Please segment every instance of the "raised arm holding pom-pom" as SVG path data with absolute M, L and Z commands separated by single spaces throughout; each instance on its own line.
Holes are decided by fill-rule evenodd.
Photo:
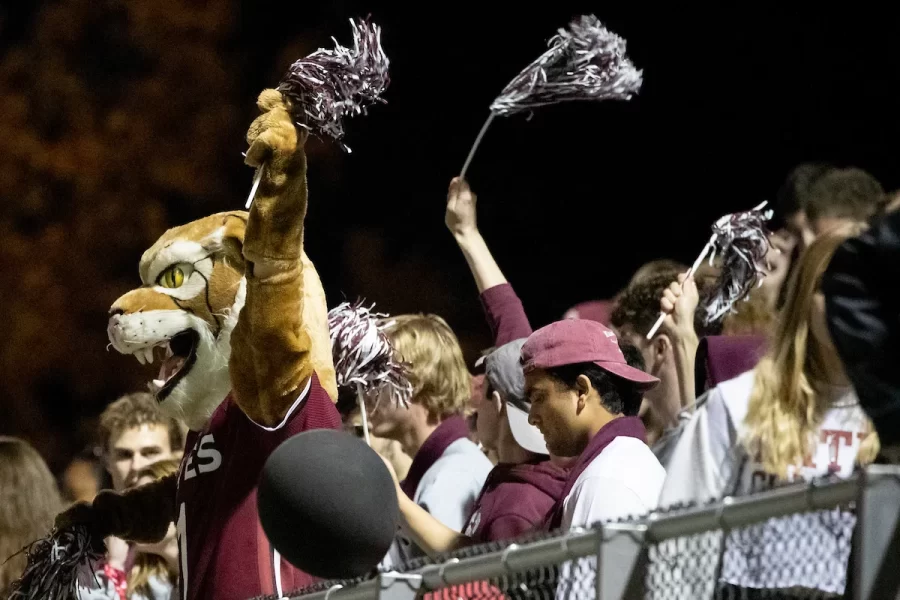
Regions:
M 508 282 L 493 257 L 477 226 L 476 211 L 477 196 L 473 193 L 467 181 L 456 176 L 451 181 L 448 193 L 445 223 L 457 242 L 469 265 L 480 294 L 492 287 Z
M 445 223 L 452 234 L 467 261 L 477 286 L 489 325 L 492 331 L 495 346 L 500 346 L 511 341 L 530 336 L 532 330 L 523 306 L 497 264 L 477 226 L 476 209 L 477 198 L 465 180 L 457 177 L 452 179 L 449 187 L 445 217 Z
M 696 399 L 694 369 L 699 340 L 694 327 L 694 315 L 699 303 L 699 292 L 693 276 L 688 277 L 681 273 L 676 280 L 665 290 L 660 302 L 661 312 L 666 315 L 661 328 L 672 340 L 679 384 L 680 406 L 685 407 L 693 405 Z
M 250 146 L 246 155 L 246 163 L 251 166 L 267 164 L 248 218 L 242 253 L 247 262 L 247 299 L 232 337 L 232 356 L 229 364 L 236 402 L 252 420 L 262 425 L 270 426 L 280 422 L 312 374 L 311 341 L 304 327 L 304 296 L 303 225 L 307 208 L 306 158 L 303 146 L 307 137 L 306 131 L 296 128 L 280 93 L 275 90 L 266 90 L 259 95 L 258 105 L 263 114 L 251 124 L 247 136 Z

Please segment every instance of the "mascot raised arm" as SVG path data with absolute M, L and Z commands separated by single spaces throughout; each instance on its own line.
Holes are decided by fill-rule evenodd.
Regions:
M 161 540 L 173 520 L 177 527 L 181 566 L 181 598 L 190 599 L 238 600 L 295 589 L 313 582 L 313 578 L 286 563 L 269 544 L 258 521 L 256 487 L 267 456 L 286 438 L 306 430 L 342 426 L 333 402 L 337 398 L 324 292 L 314 267 L 303 252 L 303 224 L 307 206 L 305 130 L 296 128 L 285 100 L 277 90 L 266 90 L 257 99 L 261 114 L 249 128 L 247 164 L 265 167 L 251 211 L 216 214 L 167 231 L 143 256 L 140 263 L 142 286 L 125 294 L 113 304 L 107 332 L 115 350 L 135 356 L 141 363 L 162 364 L 153 382 L 162 409 L 187 423 L 190 429 L 179 475 L 121 494 L 102 492 L 91 505 L 78 505 L 61 516 L 60 523 L 88 522 L 97 535 L 114 535 L 130 541 Z

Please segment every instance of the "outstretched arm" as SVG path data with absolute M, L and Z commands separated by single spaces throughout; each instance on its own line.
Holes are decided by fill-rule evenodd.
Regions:
M 452 178 L 448 194 L 445 221 L 468 263 L 479 291 L 486 316 L 497 346 L 529 336 L 532 330 L 522 304 L 500 269 L 489 249 L 477 226 L 476 213 L 476 204 L 477 198 L 464 179 Z
M 472 539 L 448 527 L 401 492 L 398 496 L 400 507 L 402 529 L 419 547 L 431 556 L 446 553 L 472 544 Z
M 174 474 L 161 479 L 123 492 L 103 491 L 99 493 L 92 503 L 78 503 L 59 515 L 56 520 L 56 527 L 61 528 L 79 524 L 89 525 L 94 535 L 103 538 L 114 536 L 132 542 L 153 543 L 158 542 L 166 536 L 170 525 L 175 519 L 175 501 L 178 475 Z
M 260 425 L 271 426 L 280 423 L 312 375 L 311 341 L 302 324 L 304 263 L 302 254 L 303 224 L 307 207 L 306 159 L 303 147 L 307 132 L 296 128 L 280 93 L 275 90 L 266 90 L 259 96 L 258 106 L 262 113 L 252 124 L 246 137 L 250 145 L 246 157 L 247 164 L 263 168 L 263 175 L 250 212 L 243 245 L 243 255 L 247 262 L 246 278 L 247 282 L 246 301 L 232 336 L 232 349 L 229 366 L 236 403 L 249 418 Z
M 423 550 L 431 556 L 446 553 L 472 544 L 471 538 L 460 533 L 445 525 L 426 510 L 407 496 L 401 489 L 397 475 L 391 463 L 385 457 L 381 457 L 394 481 L 401 515 L 401 526 L 404 532 Z

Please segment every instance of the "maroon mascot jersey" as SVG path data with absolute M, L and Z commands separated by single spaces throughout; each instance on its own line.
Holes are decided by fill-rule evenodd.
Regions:
M 314 578 L 290 565 L 270 546 L 259 522 L 256 497 L 257 485 L 267 458 L 286 438 L 311 429 L 340 429 L 341 421 L 336 408 L 314 374 L 282 422 L 274 427 L 264 427 L 252 422 L 228 396 L 213 414 L 206 429 L 200 433 L 192 431 L 188 434 L 185 455 L 180 469 L 176 503 L 177 528 L 181 566 L 181 599 L 244 600 L 266 594 L 283 594 L 314 582 Z

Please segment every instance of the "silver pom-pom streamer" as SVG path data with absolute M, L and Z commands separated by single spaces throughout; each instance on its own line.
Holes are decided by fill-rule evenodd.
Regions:
M 717 254 L 722 258 L 720 274 L 715 287 L 704 308 L 704 323 L 709 324 L 715 322 L 733 310 L 734 304 L 747 296 L 753 288 L 761 284 L 766 275 L 765 262 L 769 247 L 769 232 L 765 224 L 772 216 L 772 210 L 763 210 L 768 202 L 763 202 L 752 210 L 725 215 L 713 224 L 711 237 L 687 273 L 687 278 L 693 274 L 708 255 L 711 265 Z M 648 340 L 652 338 L 662 324 L 666 315 L 662 313 L 647 335 Z
M 361 301 L 354 304 L 343 303 L 329 311 L 328 319 L 337 384 L 340 387 L 355 386 L 363 423 L 363 430 L 368 444 L 369 438 L 365 399 L 375 397 L 377 403 L 384 392 L 401 405 L 408 408 L 413 389 L 407 375 L 407 366 L 399 360 L 384 329 L 391 324 L 384 321 L 389 315 L 371 312 L 374 306 L 366 308 Z
M 577 100 L 628 100 L 641 88 L 643 71 L 637 70 L 626 54 L 626 41 L 606 28 L 595 15 L 584 15 L 573 21 L 567 29 L 561 29 L 548 43 L 549 48 L 510 82 L 490 106 L 490 113 L 467 158 L 460 175 L 463 179 L 478 147 L 495 116 L 500 115 L 506 116 L 548 105 Z
M 75 526 L 70 528 L 55 530 L 45 538 L 36 541 L 22 551 L 28 556 L 27 566 L 22 575 L 12 586 L 9 600 L 71 600 L 77 597 L 79 578 L 92 576 L 96 564 L 103 559 L 104 549 L 102 543 L 97 544 L 85 526 Z
M 307 129 L 314 135 L 330 137 L 346 151 L 351 151 L 343 142 L 345 118 L 366 113 L 369 105 L 385 101 L 380 97 L 389 84 L 389 61 L 381 45 L 381 28 L 365 19 L 350 19 L 353 36 L 353 47 L 343 47 L 333 38 L 335 49 L 320 49 L 292 64 L 276 89 L 289 100 L 292 113 L 298 125 Z M 257 169 L 246 206 L 249 210 L 263 171 L 261 167 Z

